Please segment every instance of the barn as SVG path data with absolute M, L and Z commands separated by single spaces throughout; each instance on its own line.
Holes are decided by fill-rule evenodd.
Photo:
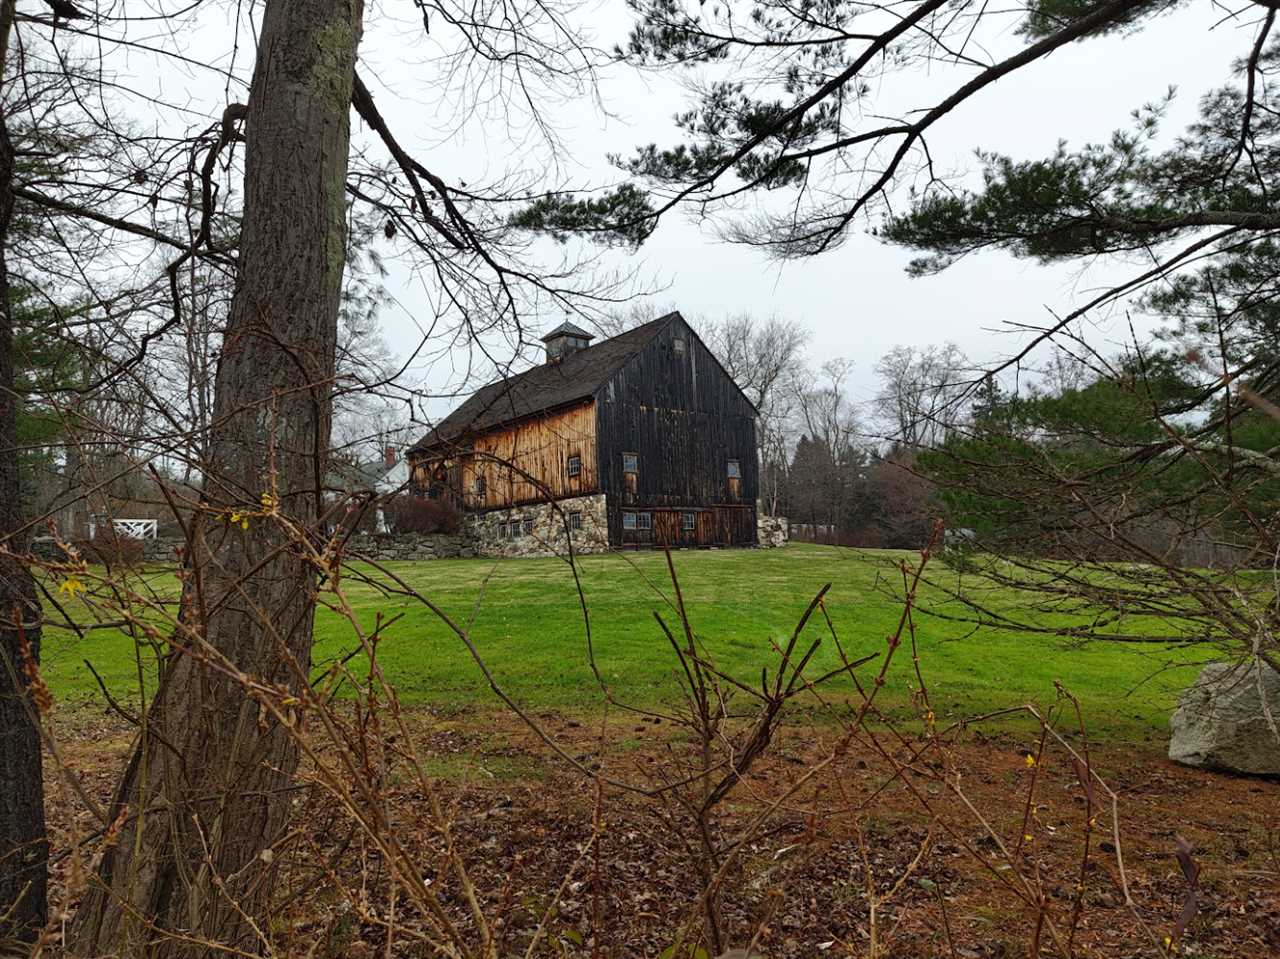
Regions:
M 755 546 L 758 469 L 755 408 L 682 316 L 677 311 L 596 344 L 592 335 L 566 321 L 545 335 L 545 361 L 525 372 L 491 383 L 475 393 L 408 451 L 414 485 L 426 496 L 449 499 L 471 516 L 482 547 L 488 552 L 514 554 L 559 550 L 569 536 L 580 552 L 611 548 Z

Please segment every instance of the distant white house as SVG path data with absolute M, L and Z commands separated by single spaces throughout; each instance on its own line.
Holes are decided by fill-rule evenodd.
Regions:
M 384 469 L 375 486 L 375 491 L 383 495 L 405 490 L 410 479 L 410 470 L 407 458 L 400 454 L 396 447 L 388 446 L 384 452 Z
M 375 510 L 377 532 L 389 532 L 383 508 L 385 497 L 407 491 L 410 478 L 410 471 L 408 461 L 396 446 L 385 446 L 381 458 L 354 464 L 337 464 L 330 470 L 329 487 L 348 493 L 367 491 L 376 494 Z
M 410 470 L 407 458 L 399 453 L 396 447 L 387 446 L 384 451 L 384 469 L 373 488 L 379 497 L 376 506 L 376 520 L 378 532 L 389 532 L 384 509 L 385 497 L 406 490 L 410 479 Z

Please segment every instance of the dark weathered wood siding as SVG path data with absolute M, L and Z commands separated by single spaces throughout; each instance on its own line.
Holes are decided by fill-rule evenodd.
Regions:
M 608 498 L 610 542 L 617 545 L 748 545 L 756 543 L 756 508 L 758 473 L 754 408 L 693 331 L 677 316 L 599 389 L 596 395 L 598 479 Z M 623 512 L 649 512 L 651 529 L 624 530 Z M 623 472 L 623 453 L 636 453 L 639 467 L 632 477 Z M 727 472 L 729 460 L 737 460 L 741 477 L 733 483 Z M 694 530 L 683 530 L 683 512 L 695 513 Z M 683 340 L 683 352 L 675 345 Z

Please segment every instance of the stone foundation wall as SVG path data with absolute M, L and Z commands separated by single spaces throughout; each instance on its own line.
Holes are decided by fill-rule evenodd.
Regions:
M 566 555 L 568 550 L 564 519 L 576 513 L 580 516 L 580 528 L 572 531 L 574 551 L 578 553 L 604 552 L 609 548 L 605 495 L 598 494 L 561 500 L 553 504 L 538 504 L 490 511 L 470 517 L 470 538 L 478 555 L 493 557 L 512 557 Z M 511 523 L 520 524 L 516 535 L 512 535 Z
M 789 522 L 788 517 L 769 515 L 757 510 L 757 524 L 758 546 L 762 548 L 777 548 L 787 545 L 789 538 Z

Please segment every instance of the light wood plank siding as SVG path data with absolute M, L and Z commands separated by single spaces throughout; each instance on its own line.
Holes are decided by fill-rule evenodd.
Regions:
M 461 444 L 465 448 L 455 457 L 422 459 L 414 464 L 415 483 L 427 490 L 433 477 L 446 479 L 450 495 L 466 509 L 487 510 L 595 493 L 599 491 L 597 468 L 596 419 L 593 400 L 533 417 L 492 430 Z M 569 458 L 577 455 L 582 466 L 577 476 L 569 476 Z M 484 494 L 477 492 L 476 477 L 484 476 Z

